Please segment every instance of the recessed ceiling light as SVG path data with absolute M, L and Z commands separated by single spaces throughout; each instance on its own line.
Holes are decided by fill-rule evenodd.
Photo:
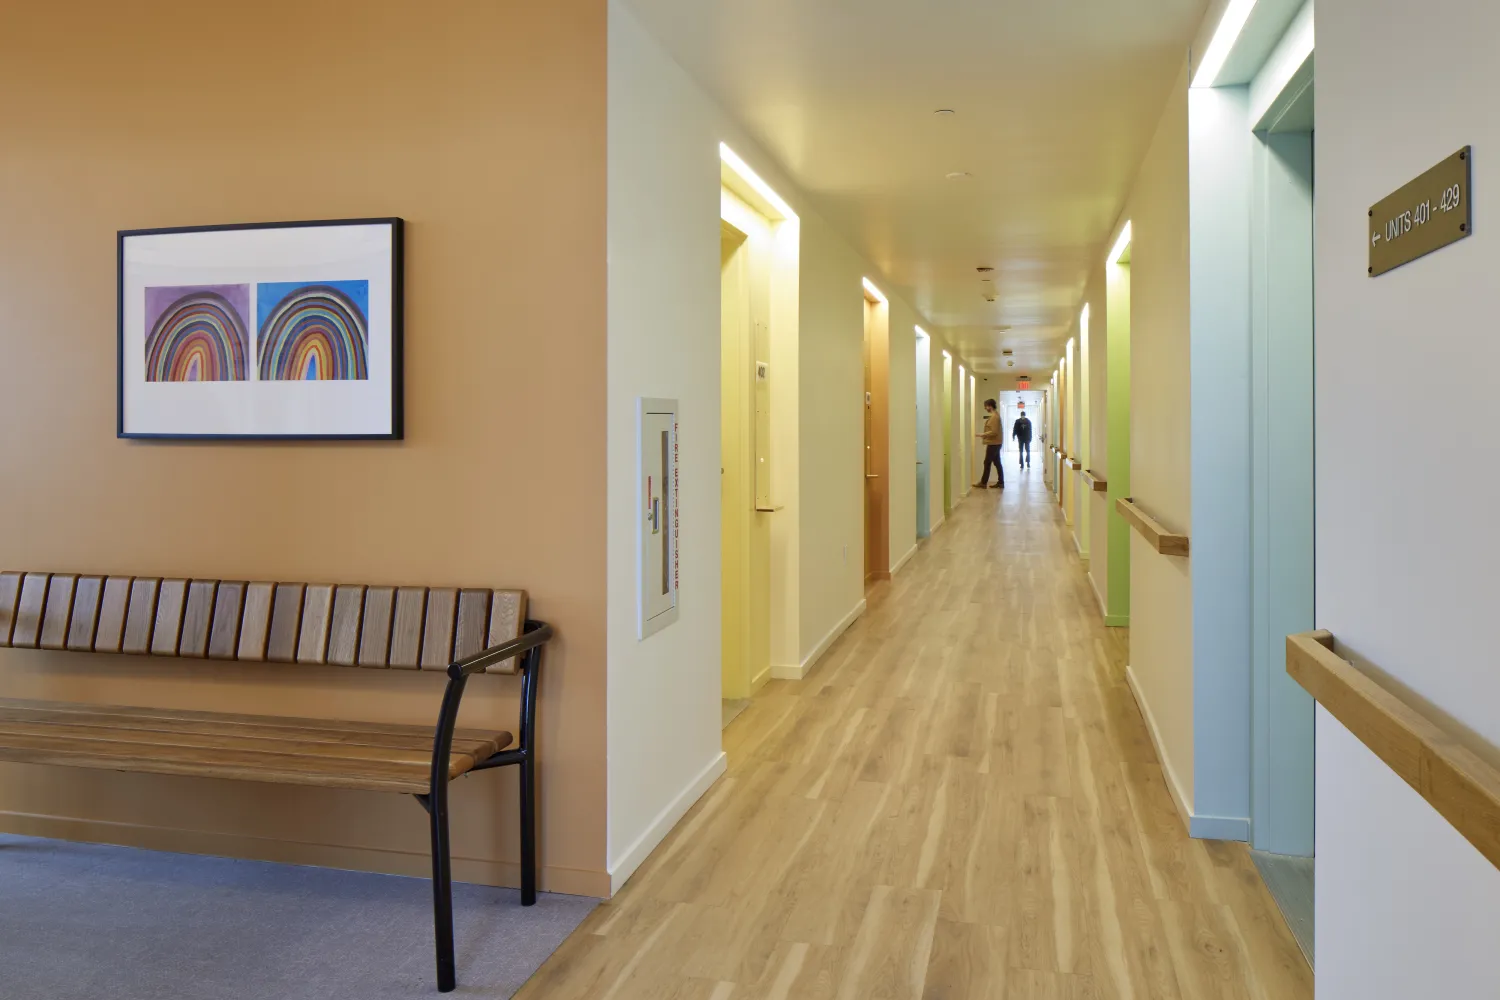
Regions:
M 975 269 L 980 273 L 991 273 L 996 269 L 990 266 L 980 266 Z
M 938 116 L 951 116 L 955 114 L 955 110 L 943 108 L 935 110 L 934 114 Z
M 957 180 L 966 179 L 972 176 L 968 171 L 957 171 L 946 173 L 947 180 Z

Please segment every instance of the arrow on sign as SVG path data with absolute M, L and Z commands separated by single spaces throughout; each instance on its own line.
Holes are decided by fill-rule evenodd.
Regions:
M 1378 233 L 1372 234 L 1371 243 L 1372 247 L 1378 244 L 1381 239 L 1381 235 Z

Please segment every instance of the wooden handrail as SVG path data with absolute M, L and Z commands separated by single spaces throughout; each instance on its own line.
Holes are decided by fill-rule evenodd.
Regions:
M 1461 743 L 1455 735 L 1387 687 L 1337 654 L 1334 637 L 1324 630 L 1287 637 L 1287 673 L 1433 807 L 1491 863 L 1500 868 L 1500 770 Z
M 1073 471 L 1080 471 L 1084 468 L 1082 462 L 1075 458 L 1070 457 L 1066 460 Z
M 1092 471 L 1087 469 L 1083 471 L 1083 478 L 1093 492 L 1107 492 L 1107 480 L 1102 476 Z
M 1130 498 L 1119 498 L 1116 506 L 1123 518 L 1136 529 L 1158 553 L 1171 556 L 1187 557 L 1190 553 L 1190 544 L 1188 536 L 1170 532 L 1158 522 L 1147 514 Z

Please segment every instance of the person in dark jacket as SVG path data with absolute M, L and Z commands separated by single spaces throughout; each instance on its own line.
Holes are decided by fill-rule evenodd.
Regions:
M 1030 464 L 1030 445 L 1032 438 L 1032 424 L 1023 410 L 1020 416 L 1013 424 L 1013 438 L 1018 442 L 1019 456 L 1018 465 L 1022 468 L 1028 468 Z

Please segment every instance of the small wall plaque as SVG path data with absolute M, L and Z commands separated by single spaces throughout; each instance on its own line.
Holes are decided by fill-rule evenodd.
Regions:
M 1465 147 L 1375 205 L 1369 211 L 1369 276 L 1378 276 L 1471 235 L 1473 231 L 1471 188 L 1472 147 Z

